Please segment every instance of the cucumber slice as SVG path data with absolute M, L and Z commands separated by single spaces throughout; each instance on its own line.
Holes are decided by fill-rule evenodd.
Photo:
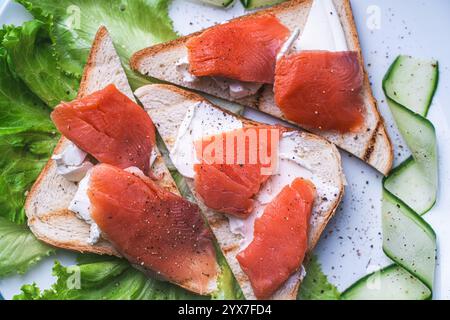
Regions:
M 431 292 L 427 286 L 417 279 L 413 277 L 405 270 L 399 266 L 394 264 L 366 276 L 362 278 L 355 283 L 341 294 L 341 299 L 346 300 L 423 300 L 431 298 Z
M 411 157 L 394 169 L 384 182 L 384 188 L 398 198 L 409 205 L 413 211 L 423 215 L 425 213 L 432 208 L 435 203 L 436 197 L 436 184 L 428 182 L 428 178 L 424 176 L 424 171 L 414 159 L 415 158 Z
M 199 2 L 215 6 L 220 7 L 227 7 L 231 5 L 234 1 L 235 0 L 196 0 Z
M 438 80 L 438 63 L 434 61 L 426 61 L 414 58 L 410 56 L 400 55 L 395 60 L 388 71 L 383 81 L 383 88 L 387 97 L 399 104 L 406 107 L 411 111 L 419 114 L 424 117 L 426 116 L 433 96 L 437 86 Z
M 436 236 L 432 228 L 421 216 L 433 207 L 436 200 L 438 185 L 438 168 L 437 141 L 434 127 L 430 121 L 425 118 L 427 114 L 438 83 L 438 63 L 434 61 L 426 61 L 406 56 L 399 56 L 390 67 L 383 81 L 383 89 L 398 128 L 408 146 L 412 156 L 392 171 L 390 175 L 383 180 L 382 213 L 383 249 L 386 255 L 394 261 L 394 265 L 377 273 L 378 279 L 386 288 L 374 292 L 361 284 L 373 279 L 374 274 L 365 277 L 346 290 L 344 297 L 360 299 L 368 297 L 384 299 L 427 299 L 432 297 L 436 255 Z
M 385 254 L 404 268 L 430 288 L 432 288 L 433 283 L 435 266 L 436 236 L 432 228 L 421 217 L 405 204 L 388 191 L 384 189 L 383 193 L 382 214 L 383 244 L 383 249 Z
M 253 9 L 262 7 L 267 6 L 274 5 L 285 1 L 287 0 L 240 0 L 243 6 L 248 9 Z

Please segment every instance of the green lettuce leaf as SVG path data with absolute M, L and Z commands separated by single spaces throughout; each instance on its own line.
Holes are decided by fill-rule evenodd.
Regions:
M 298 299 L 303 300 L 340 300 L 340 294 L 336 287 L 328 281 L 327 277 L 322 271 L 321 266 L 316 256 L 312 256 L 306 268 L 306 275 L 302 282 L 298 296 Z
M 221 252 L 217 244 L 216 245 L 216 250 L 217 258 L 221 271 L 218 280 L 218 291 L 213 294 L 211 298 L 215 300 L 243 300 L 244 296 L 240 287 L 227 263 L 225 258 Z
M 0 277 L 13 273 L 23 273 L 27 271 L 29 267 L 35 264 L 43 257 L 51 254 L 55 251 L 35 238 L 26 225 L 18 225 L 0 216 Z
M 2 156 L 0 158 L 0 215 L 11 221 L 18 223 L 22 223 L 26 220 L 23 208 L 26 196 L 26 191 L 30 188 L 48 159 L 50 153 L 56 141 L 53 136 L 39 133 L 27 132 L 29 133 L 20 133 L 13 135 L 0 135 L 0 152 Z
M 52 253 L 53 249 L 37 240 L 25 225 L 18 225 L 25 222 L 26 218 L 23 208 L 27 191 L 35 180 L 49 156 L 57 140 L 54 131 L 54 127 L 49 118 L 49 112 L 45 104 L 36 96 L 26 86 L 9 67 L 7 54 L 5 48 L 0 44 L 0 184 L 0 277 L 15 272 L 23 273 L 43 257 Z M 8 31 L 9 32 L 11 28 L 0 29 L 0 41 Z
M 37 177 L 48 158 L 57 140 L 54 127 L 49 118 L 49 113 L 44 103 L 28 90 L 27 86 L 11 72 L 8 66 L 6 51 L 0 46 L 0 151 L 1 155 L 0 160 L 0 215 L 14 222 L 21 223 L 25 221 L 25 215 L 23 209 L 25 198 L 25 193 Z
M 40 300 L 41 296 L 41 291 L 34 282 L 33 284 L 27 285 L 23 285 L 21 288 L 21 293 L 13 297 L 13 300 Z
M 57 281 L 50 289 L 42 291 L 34 284 L 25 285 L 21 288 L 22 292 L 13 298 L 17 300 L 144 300 L 167 299 L 171 300 L 180 299 L 204 299 L 209 298 L 196 295 L 168 282 L 157 280 L 147 276 L 133 267 L 125 260 L 112 257 L 84 254 L 79 256 L 77 265 L 65 267 L 56 261 L 53 270 L 53 275 L 57 277 Z M 231 287 L 222 289 L 213 298 L 234 299 L 242 297 L 237 295 L 240 291 L 239 287 Z M 222 283 L 227 286 L 232 283 L 228 277 L 232 277 L 231 270 L 222 275 L 228 280 Z
M 214 104 L 229 111 L 238 115 L 243 115 L 245 111 L 245 107 L 242 105 L 229 101 L 219 98 L 213 96 L 208 94 L 203 93 L 199 93 Z
M 4 37 L 2 44 L 8 53 L 8 61 L 15 74 L 43 101 L 50 107 L 54 107 L 62 101 L 71 101 L 76 97 L 79 84 L 79 79 L 69 76 L 61 71 L 58 67 L 55 51 L 50 38 L 49 31 L 50 25 L 37 20 L 33 20 L 25 23 L 20 27 L 10 28 Z
M 111 257 L 93 257 L 89 255 L 83 262 L 73 266 L 65 267 L 56 261 L 52 273 L 57 277 L 57 281 L 50 289 L 42 291 L 34 284 L 22 286 L 22 293 L 13 298 L 17 300 L 129 300 L 172 299 L 197 299 L 202 298 L 167 282 L 159 281 L 148 277 L 128 264 L 125 260 Z
M 0 135 L 10 134 L 33 131 L 34 132 L 50 132 L 54 131 L 54 127 L 49 118 L 49 112 L 45 104 L 39 98 L 29 91 L 27 87 L 11 70 L 8 63 L 8 57 L 5 49 L 0 44 Z M 0 41 L 7 32 L 4 30 L 0 30 Z
M 59 66 L 68 73 L 80 78 L 87 59 L 91 44 L 100 25 L 106 25 L 114 41 L 115 46 L 127 73 L 131 86 L 136 88 L 148 82 L 145 78 L 133 72 L 129 67 L 129 59 L 133 53 L 152 44 L 173 39 L 177 36 L 173 30 L 171 21 L 168 15 L 168 8 L 169 0 L 116 0 L 102 1 L 80 0 L 17 0 L 22 4 L 38 19 L 52 23 L 51 33 L 59 61 Z

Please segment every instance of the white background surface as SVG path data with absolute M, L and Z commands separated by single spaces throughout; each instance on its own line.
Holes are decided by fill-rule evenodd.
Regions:
M 418 57 L 438 59 L 440 67 L 440 82 L 429 117 L 436 127 L 438 138 L 440 157 L 440 192 L 436 206 L 425 216 L 427 221 L 431 223 L 438 236 L 438 260 L 434 294 L 435 299 L 450 299 L 450 196 L 450 129 L 450 87 L 450 20 L 447 15 L 450 11 L 450 0 L 390 0 L 352 0 L 352 5 L 367 69 L 380 110 L 385 118 L 390 135 L 394 143 L 396 165 L 408 156 L 408 152 L 398 147 L 402 142 L 393 123 L 381 89 L 381 80 L 391 62 L 399 54 L 410 54 Z M 381 175 L 360 161 L 342 151 L 343 164 L 348 183 L 345 197 L 336 214 L 325 231 L 316 251 L 329 279 L 342 290 L 359 278 L 389 263 L 381 248 L 381 222 L 380 217 Z M 174 22 L 175 29 L 181 34 L 186 34 L 245 13 L 239 2 L 227 10 L 214 8 L 182 0 L 174 0 L 170 8 L 170 14 Z M 49 287 L 54 280 L 50 273 L 54 259 L 60 259 L 64 265 L 72 263 L 74 255 L 61 251 L 58 255 L 48 258 L 24 276 L 15 276 L 0 280 L 0 290 L 7 300 L 17 293 L 22 284 L 35 282 L 42 288 Z M 27 16 L 19 6 L 4 0 L 0 0 L 0 24 L 9 23 L 20 24 Z M 254 110 L 246 110 L 246 116 L 262 121 L 271 122 L 277 121 Z M 371 27 L 377 12 L 380 13 L 376 28 Z

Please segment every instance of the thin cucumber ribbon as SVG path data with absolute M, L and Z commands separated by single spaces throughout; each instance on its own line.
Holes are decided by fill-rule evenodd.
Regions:
M 347 299 L 430 299 L 432 295 L 436 255 L 436 236 L 432 228 L 421 216 L 427 212 L 434 206 L 437 194 L 438 184 L 437 142 L 434 127 L 426 117 L 437 86 L 438 78 L 438 65 L 436 61 L 424 61 L 408 56 L 400 55 L 394 62 L 389 69 L 383 81 L 383 89 L 397 126 L 412 155 L 383 179 L 382 210 L 383 250 L 388 257 L 393 260 L 394 264 L 364 277 L 343 292 L 342 298 Z

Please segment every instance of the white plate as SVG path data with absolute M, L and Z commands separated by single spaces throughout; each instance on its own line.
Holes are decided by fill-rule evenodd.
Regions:
M 390 1 L 386 0 L 353 0 L 352 4 L 366 65 L 381 112 L 385 118 L 390 135 L 395 145 L 396 165 L 409 155 L 398 148 L 401 140 L 393 123 L 381 89 L 381 80 L 391 62 L 399 54 L 409 54 L 421 57 L 432 57 L 439 60 L 440 68 L 440 82 L 429 117 L 434 124 L 438 135 L 440 172 L 440 193 L 436 206 L 424 217 L 433 227 L 438 237 L 438 259 L 434 295 L 434 299 L 450 299 L 450 197 L 446 196 L 450 194 L 450 132 L 449 128 L 450 118 L 450 77 L 449 73 L 450 61 L 450 44 L 447 40 L 450 27 L 450 21 L 447 16 L 450 11 L 450 2 L 446 0 L 423 1 L 415 0 Z M 324 271 L 332 282 L 342 291 L 359 278 L 390 263 L 381 250 L 381 222 L 380 217 L 381 175 L 360 161 L 342 151 L 343 164 L 348 183 L 345 197 L 335 216 L 326 229 L 316 250 Z M 175 29 L 181 34 L 187 34 L 219 22 L 241 15 L 245 12 L 239 3 L 226 10 L 214 8 L 182 0 L 174 0 L 170 8 L 170 15 L 174 22 Z M 51 267 L 54 259 L 62 259 L 63 264 L 74 263 L 74 254 L 61 251 L 57 256 L 50 257 L 23 276 L 14 276 L 0 280 L 0 290 L 7 300 L 18 292 L 22 284 L 35 282 L 42 288 L 47 288 L 55 281 L 51 275 Z M 0 0 L 0 23 L 20 23 L 29 17 L 19 5 L 4 0 Z M 246 116 L 254 119 L 274 123 L 278 121 L 252 110 L 246 110 Z M 374 21 L 378 28 L 373 28 Z

